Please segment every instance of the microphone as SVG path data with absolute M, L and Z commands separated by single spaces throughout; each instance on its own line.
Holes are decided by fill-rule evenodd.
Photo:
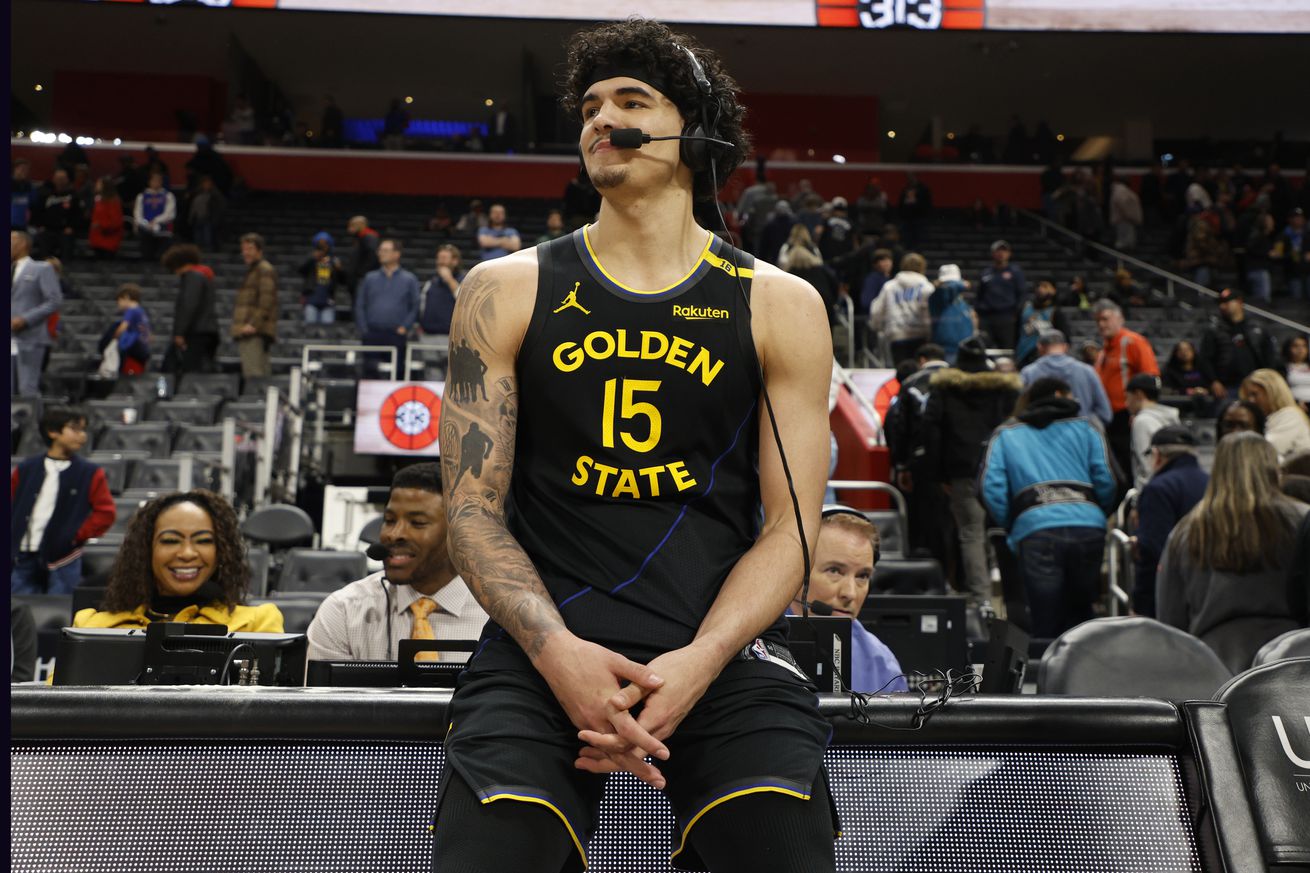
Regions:
M 646 143 L 661 141 L 683 140 L 705 142 L 732 148 L 734 144 L 721 139 L 706 137 L 674 135 L 666 136 L 652 136 L 638 128 L 614 129 L 610 135 L 610 142 L 613 147 L 621 149 L 637 149 Z
M 802 604 L 807 607 L 814 615 L 827 617 L 834 615 L 834 610 L 832 606 L 822 601 L 802 601 Z
M 369 546 L 365 554 L 369 559 L 377 561 L 383 561 L 390 555 L 390 547 L 382 543 L 376 543 Z

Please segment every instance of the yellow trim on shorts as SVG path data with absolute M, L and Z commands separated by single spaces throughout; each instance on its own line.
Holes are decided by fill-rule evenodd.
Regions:
M 629 293 L 640 295 L 657 295 L 666 293 L 678 287 L 693 278 L 703 262 L 714 257 L 711 253 L 711 247 L 715 237 L 713 233 L 707 232 L 708 239 L 702 252 L 689 272 L 684 277 L 662 289 L 654 290 L 644 290 L 631 287 L 621 282 L 606 270 L 597 257 L 590 241 L 588 232 L 591 224 L 583 227 L 583 240 L 589 256 L 593 263 L 606 278 L 615 285 Z
M 683 830 L 678 848 L 671 854 L 670 859 L 676 858 L 685 848 L 690 831 L 701 818 L 712 809 L 725 802 L 735 798 L 755 793 L 770 792 L 780 793 L 806 801 L 811 800 L 811 795 L 776 786 L 760 786 L 735 791 L 713 801 L 700 810 L 691 820 Z
M 569 822 L 560 809 L 545 799 L 530 796 L 507 793 L 502 793 L 481 798 L 481 803 L 485 805 L 498 800 L 508 799 L 523 802 L 539 804 L 546 807 L 557 815 L 567 830 L 581 858 L 584 868 L 588 867 L 588 860 L 584 849 L 577 835 Z

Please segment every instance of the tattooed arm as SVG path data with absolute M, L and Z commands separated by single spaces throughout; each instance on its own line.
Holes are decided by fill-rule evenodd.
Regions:
M 516 369 L 518 351 L 532 314 L 535 299 L 537 267 L 535 251 L 530 250 L 476 266 L 463 280 L 452 319 L 448 383 L 452 386 L 443 403 L 440 440 L 451 560 L 481 606 L 517 642 L 552 689 L 570 720 L 581 729 L 614 729 L 645 754 L 667 757 L 667 749 L 638 725 L 635 718 L 609 703 L 625 681 L 643 690 L 636 700 L 662 684 L 651 669 L 570 633 L 528 555 L 507 528 L 504 507 L 513 471 L 519 400 Z M 662 788 L 658 770 L 642 761 L 626 768 Z

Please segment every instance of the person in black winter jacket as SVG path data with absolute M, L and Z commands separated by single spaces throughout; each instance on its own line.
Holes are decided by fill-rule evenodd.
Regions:
M 1155 617 L 1156 570 L 1169 535 L 1178 522 L 1200 501 L 1210 477 L 1200 466 L 1195 450 L 1198 441 L 1185 426 L 1175 425 L 1163 428 L 1154 434 L 1151 441 L 1151 460 L 1153 474 L 1141 492 L 1137 506 L 1138 518 L 1135 577 L 1133 595 L 1133 611 L 1140 615 Z
M 215 305 L 214 274 L 210 268 L 201 264 L 201 253 L 195 245 L 179 244 L 169 248 L 161 259 L 163 266 L 178 276 L 180 285 L 174 308 L 172 347 L 166 359 L 165 369 L 177 373 L 212 371 L 219 338 L 219 328 Z
M 895 485 L 906 495 L 909 515 L 911 550 L 926 548 L 947 568 L 951 562 L 950 526 L 943 523 L 949 511 L 946 499 L 934 476 L 929 474 L 924 463 L 926 451 L 923 429 L 923 418 L 931 393 L 929 385 L 933 375 L 947 367 L 943 350 L 939 345 L 928 343 L 919 348 L 916 355 L 918 370 L 901 382 L 897 398 L 888 411 L 885 423 L 885 432 L 895 476 Z
M 951 511 L 958 528 L 963 564 L 963 586 L 972 603 L 990 601 L 991 585 L 986 552 L 985 512 L 978 498 L 976 477 L 987 443 L 994 429 L 1011 416 L 1022 389 L 1019 374 L 992 372 L 980 337 L 972 337 L 960 343 L 956 367 L 937 370 L 929 382 L 930 395 L 924 415 L 925 453 L 924 466 L 935 483 L 949 495 Z
M 1234 395 L 1245 378 L 1257 369 L 1277 368 L 1280 364 L 1272 335 L 1265 328 L 1246 317 L 1241 292 L 1226 287 L 1219 296 L 1219 315 L 1213 319 L 1202 337 L 1199 358 L 1200 365 L 1210 383 L 1211 390 L 1217 400 Z

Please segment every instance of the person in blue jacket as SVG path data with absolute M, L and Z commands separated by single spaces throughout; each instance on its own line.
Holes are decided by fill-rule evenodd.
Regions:
M 993 433 L 979 473 L 979 492 L 987 509 L 1008 531 L 1007 542 L 1017 558 L 1032 615 L 1032 635 L 1039 638 L 1052 638 L 1093 616 L 1092 605 L 1100 590 L 1100 570 L 1105 544 L 1107 515 L 1113 510 L 1119 476 L 1102 427 L 1079 414 L 1079 407 L 1067 382 L 1050 377 L 1036 380 L 1021 397 L 1014 416 Z

